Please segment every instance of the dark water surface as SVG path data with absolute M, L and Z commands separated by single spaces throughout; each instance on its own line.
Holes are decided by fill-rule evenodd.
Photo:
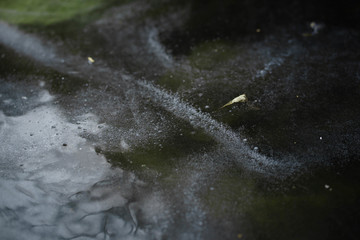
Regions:
M 335 6 L 324 2 L 296 1 L 203 1 L 141 1 L 74 1 L 15 0 L 0 2 L 0 239 L 240 239 L 358 239 L 360 211 L 360 29 L 359 4 L 349 0 Z M 247 102 L 219 108 L 241 94 L 247 94 Z

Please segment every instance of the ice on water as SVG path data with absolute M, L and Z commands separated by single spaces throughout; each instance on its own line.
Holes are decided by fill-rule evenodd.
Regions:
M 1 239 L 25 239 L 40 239 L 44 237 L 54 239 L 82 237 L 94 239 L 110 237 L 120 237 L 124 239 L 146 239 L 146 233 L 137 226 L 137 212 L 148 205 L 154 210 L 150 215 L 155 216 L 163 211 L 164 206 L 160 198 L 152 200 L 150 195 L 144 198 L 134 195 L 137 189 L 146 188 L 143 183 L 130 173 L 125 173 L 120 169 L 111 169 L 109 164 L 103 156 L 96 153 L 93 145 L 80 136 L 81 128 L 86 128 L 89 133 L 98 133 L 103 128 L 99 128 L 94 115 L 90 114 L 79 116 L 77 123 L 70 123 L 57 107 L 51 100 L 55 98 L 47 92 L 41 92 L 38 99 L 32 101 L 48 103 L 33 109 L 21 116 L 7 116 L 0 111 L 1 154 L 0 191 L 0 225 L 6 229 L 0 233 Z M 154 209 L 154 205 L 149 201 L 154 201 L 159 205 Z M 138 201 L 142 201 L 142 207 Z

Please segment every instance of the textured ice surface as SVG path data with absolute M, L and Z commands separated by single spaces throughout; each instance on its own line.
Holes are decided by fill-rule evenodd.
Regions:
M 359 70 L 356 34 L 350 30 L 333 29 L 309 38 L 302 38 L 302 25 L 274 31 L 264 28 L 255 36 L 246 34 L 238 39 L 194 39 L 188 35 L 186 21 L 196 15 L 188 5 L 177 11 L 170 7 L 153 10 L 150 5 L 137 1 L 123 6 L 111 7 L 96 21 L 69 27 L 71 34 L 67 35 L 55 26 L 52 30 L 21 28 L 0 21 L 1 74 L 0 79 L 0 239 L 233 239 L 242 235 L 252 239 L 268 236 L 284 239 L 295 234 L 293 229 L 301 229 L 297 234 L 307 240 L 313 222 L 328 226 L 348 225 L 347 206 L 353 204 L 346 196 L 356 196 L 355 186 L 337 171 L 309 183 L 305 177 L 317 176 L 317 170 L 353 162 L 358 154 L 359 133 L 357 101 L 359 97 Z M 218 110 L 226 102 L 243 93 L 249 97 L 249 102 Z M 88 56 L 96 61 L 88 65 Z M 182 51 L 179 44 L 189 48 Z M 321 233 L 329 233 L 325 226 Z M 331 186 L 331 193 L 325 186 Z
M 0 130 L 1 134 L 0 142 L 1 148 L 0 195 L 0 223 L 3 230 L 0 234 L 2 239 L 55 239 L 88 237 L 90 239 L 106 238 L 137 239 L 147 239 L 145 232 L 138 227 L 137 220 L 137 212 L 145 206 L 144 217 L 148 218 L 150 224 L 156 216 L 162 212 L 164 207 L 161 198 L 152 199 L 152 193 L 143 199 L 134 195 L 138 188 L 145 188 L 144 184 L 129 173 L 125 173 L 119 169 L 110 169 L 110 165 L 103 156 L 96 154 L 93 145 L 78 135 L 85 129 L 92 134 L 97 134 L 101 131 L 94 115 L 89 114 L 78 117 L 79 121 L 71 124 L 50 100 L 54 98 L 47 92 L 41 92 L 39 98 L 33 101 L 47 104 L 32 109 L 20 116 L 10 117 L 1 112 L 0 117 L 1 126 Z M 142 201 L 142 205 L 138 207 L 138 201 Z

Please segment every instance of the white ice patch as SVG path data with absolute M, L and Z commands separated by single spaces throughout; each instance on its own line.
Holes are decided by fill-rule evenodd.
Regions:
M 87 114 L 77 117 L 75 122 L 69 122 L 57 107 L 49 103 L 31 110 L 23 116 L 9 117 L 0 111 L 0 226 L 5 230 L 0 232 L 0 239 L 63 239 L 67 238 L 76 239 L 107 239 L 111 236 L 117 239 L 149 239 L 149 235 L 161 235 L 161 230 L 155 226 L 149 234 L 138 226 L 139 213 L 148 220 L 148 224 L 158 224 L 157 220 L 167 221 L 162 216 L 167 206 L 158 194 L 148 194 L 144 197 L 134 195 L 140 188 L 147 187 L 132 174 L 126 173 L 119 168 L 113 169 L 103 156 L 96 153 L 93 145 L 79 135 L 85 130 L 98 135 L 105 128 L 99 128 L 98 117 L 93 114 Z M 156 195 L 156 207 L 152 209 L 146 209 L 153 206 Z
M 33 180 L 40 179 L 46 183 L 66 184 L 67 192 L 77 191 L 80 187 L 86 187 L 86 183 L 91 185 L 93 181 L 99 180 L 106 172 L 109 166 L 103 157 L 97 155 L 84 139 L 79 136 L 80 131 L 76 124 L 68 123 L 58 110 L 52 106 L 43 106 L 33 110 L 22 116 L 16 117 L 4 117 L 5 124 L 2 127 L 2 137 L 0 141 L 2 148 L 3 161 L 10 161 L 22 166 L 25 174 L 30 174 L 26 177 Z M 96 123 L 90 123 L 87 125 L 96 125 Z M 96 128 L 97 132 L 100 129 Z M 79 151 L 80 147 L 83 150 Z

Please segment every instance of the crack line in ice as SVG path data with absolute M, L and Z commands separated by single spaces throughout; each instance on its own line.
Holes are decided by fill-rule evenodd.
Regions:
M 181 100 L 177 95 L 173 95 L 166 91 L 158 88 L 149 82 L 139 81 L 138 85 L 148 90 L 149 93 L 153 102 L 163 107 L 176 116 L 189 122 L 194 128 L 201 128 L 204 130 L 227 150 L 237 158 L 237 163 L 246 168 L 260 173 L 272 175 L 280 177 L 280 175 L 284 176 L 293 174 L 296 169 L 300 167 L 299 164 L 291 163 L 292 164 L 280 163 L 267 157 L 251 150 L 248 146 L 244 144 L 239 135 L 234 132 L 224 125 L 215 120 L 208 114 L 196 109 L 187 103 Z

